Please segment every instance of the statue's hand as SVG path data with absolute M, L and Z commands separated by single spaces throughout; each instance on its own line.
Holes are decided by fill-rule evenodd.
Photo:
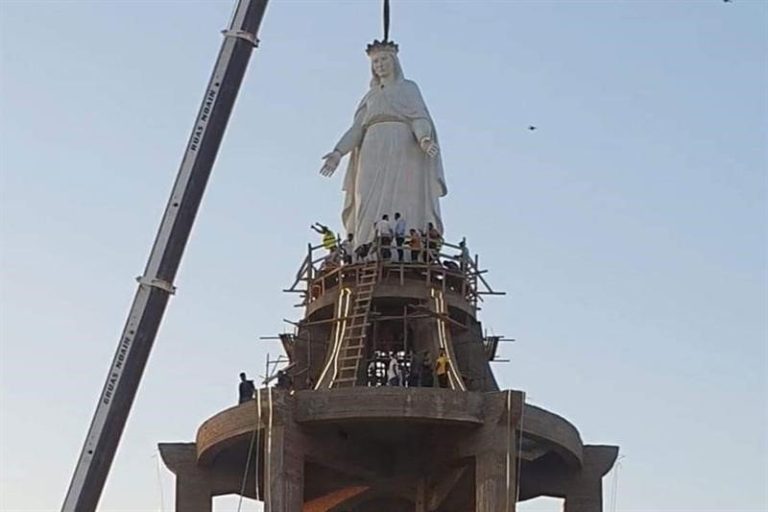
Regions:
M 339 164 L 342 157 L 341 153 L 337 149 L 321 157 L 326 161 L 320 171 L 320 174 L 326 177 L 332 176 Z
M 424 137 L 420 142 L 420 146 L 425 153 L 431 158 L 437 157 L 439 153 L 439 148 L 438 144 L 428 137 Z

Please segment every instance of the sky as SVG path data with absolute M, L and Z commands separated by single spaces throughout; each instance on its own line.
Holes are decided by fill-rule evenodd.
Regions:
M 587 443 L 620 445 L 620 469 L 605 478 L 606 512 L 765 512 L 768 506 L 768 3 L 755 0 L 435 1 L 392 0 L 392 38 L 398 42 L 405 76 L 417 82 L 439 130 L 449 195 L 441 202 L 448 240 L 467 238 L 493 286 L 508 293 L 488 300 L 480 314 L 485 329 L 518 339 L 500 352 L 510 363 L 493 365 L 501 387 L 526 391 L 528 401 L 570 419 Z M 233 6 L 231 1 L 1 1 L 0 8 L 0 511 L 59 510 L 154 236 Z M 341 178 L 318 175 L 321 159 L 347 127 L 370 78 L 364 45 L 381 35 L 380 2 L 281 1 L 269 5 L 261 32 L 176 281 L 178 293 L 171 299 L 101 501 L 101 511 L 171 511 L 174 476 L 158 464 L 156 443 L 193 440 L 199 424 L 236 401 L 237 373 L 263 374 L 265 356 L 281 353 L 278 343 L 258 339 L 284 331 L 302 313 L 282 290 L 291 284 L 316 220 L 340 228 Z M 561 501 L 544 498 L 520 505 L 522 512 L 560 511 Z M 216 498 L 217 512 L 237 510 L 236 498 Z M 262 510 L 250 502 L 242 510 Z

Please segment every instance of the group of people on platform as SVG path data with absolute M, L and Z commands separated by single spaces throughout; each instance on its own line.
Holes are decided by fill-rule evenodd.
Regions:
M 253 380 L 248 379 L 245 372 L 241 372 L 240 375 L 240 382 L 238 387 L 239 405 L 254 398 L 256 390 Z M 291 376 L 285 371 L 279 370 L 274 378 L 276 378 L 275 389 L 293 390 L 293 382 Z
M 397 211 L 391 221 L 388 214 L 383 215 L 381 219 L 375 223 L 375 236 L 373 240 L 357 245 L 353 234 L 349 233 L 343 241 L 328 227 L 318 222 L 309 227 L 322 236 L 322 244 L 328 253 L 322 264 L 324 270 L 335 268 L 342 264 L 351 264 L 378 260 L 405 263 L 440 263 L 439 253 L 443 245 L 443 236 L 430 221 L 423 231 L 407 227 L 406 220 Z M 460 253 L 455 259 L 459 260 L 459 264 L 449 260 L 445 262 L 446 266 L 464 270 L 469 259 L 469 253 L 463 240 L 459 245 Z
M 428 351 L 416 353 L 409 351 L 406 355 L 401 352 L 377 352 L 374 357 L 369 363 L 367 370 L 367 386 L 372 387 L 384 386 L 405 387 L 434 387 L 436 382 L 439 388 L 449 388 L 449 381 L 450 361 L 446 354 L 445 350 L 441 350 L 433 365 Z M 239 405 L 255 398 L 256 391 L 254 381 L 247 378 L 246 372 L 241 372 L 238 389 Z M 291 376 L 281 369 L 276 376 L 275 389 L 293 390 L 293 382 Z
M 441 350 L 433 365 L 428 351 L 415 353 L 411 351 L 403 356 L 402 352 L 378 352 L 374 358 L 369 362 L 367 370 L 367 386 L 372 387 L 384 386 L 407 387 L 434 387 L 436 378 L 438 388 L 449 388 L 449 378 L 450 362 L 444 350 Z

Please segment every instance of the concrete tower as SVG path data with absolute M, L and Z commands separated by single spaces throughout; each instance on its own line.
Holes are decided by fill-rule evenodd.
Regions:
M 512 512 L 517 502 L 544 495 L 564 498 L 566 512 L 602 512 L 602 479 L 616 461 L 618 447 L 584 445 L 577 429 L 561 416 L 525 403 L 524 392 L 499 389 L 488 362 L 494 358 L 499 338 L 485 338 L 478 316 L 478 300 L 493 294 L 476 262 L 462 246 L 424 241 L 428 250 L 412 256 L 408 249 L 372 250 L 367 258 L 346 265 L 324 255 L 324 248 L 310 248 L 290 292 L 300 293 L 304 312 L 294 334 L 280 336 L 290 364 L 284 369 L 292 384 L 259 389 L 253 400 L 222 411 L 201 424 L 194 443 L 160 443 L 163 461 L 176 475 L 176 511 L 181 512 L 211 512 L 213 495 L 238 494 L 264 501 L 267 512 Z M 433 368 L 441 352 L 447 360 L 445 386 L 440 388 Z M 386 385 L 393 354 L 404 385 Z

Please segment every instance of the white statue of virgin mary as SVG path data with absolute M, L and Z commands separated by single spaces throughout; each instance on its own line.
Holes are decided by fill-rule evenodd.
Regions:
M 355 246 L 374 240 L 374 224 L 386 214 L 391 221 L 397 212 L 405 219 L 407 228 L 424 232 L 430 222 L 442 233 L 443 227 L 438 200 L 447 193 L 435 127 L 417 86 L 414 82 L 405 79 L 397 56 L 398 48 L 394 43 L 376 41 L 366 49 L 371 61 L 372 77 L 369 90 L 357 107 L 352 125 L 341 138 L 332 152 L 324 156 L 325 163 L 320 172 L 325 176 L 332 176 L 344 154 L 351 154 L 343 186 L 345 197 L 342 218 L 346 232 L 354 234 Z

